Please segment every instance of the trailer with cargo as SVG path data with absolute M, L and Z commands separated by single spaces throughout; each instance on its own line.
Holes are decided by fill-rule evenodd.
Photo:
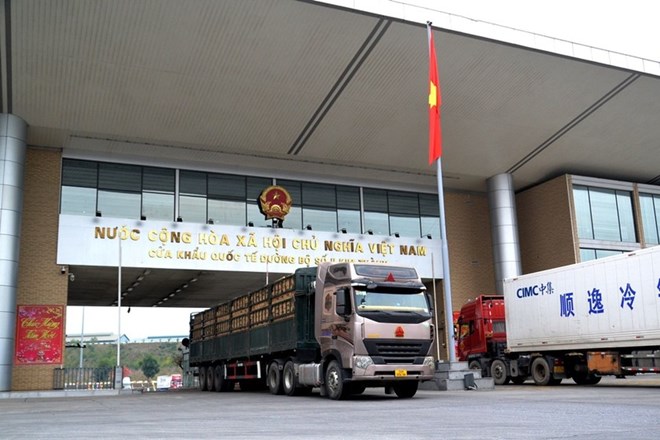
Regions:
M 381 387 L 403 399 L 415 396 L 419 382 L 433 379 L 435 361 L 431 354 L 434 335 L 431 301 L 422 282 L 414 268 L 355 263 L 321 264 L 317 267 L 299 268 L 295 273 L 204 311 L 190 315 L 190 339 L 183 342 L 189 349 L 189 365 L 198 369 L 200 389 L 204 391 L 232 391 L 237 387 L 242 390 L 267 387 L 273 394 L 309 394 L 314 387 L 320 388 L 320 394 L 336 400 L 362 392 L 368 387 Z
M 483 295 L 463 305 L 458 320 L 458 357 L 487 376 L 492 376 L 496 384 L 521 383 L 530 378 L 538 385 L 551 385 L 560 383 L 564 378 L 571 378 L 578 384 L 597 384 L 602 376 L 609 375 L 620 377 L 645 373 L 660 373 L 660 246 L 512 278 L 504 281 L 504 295 Z

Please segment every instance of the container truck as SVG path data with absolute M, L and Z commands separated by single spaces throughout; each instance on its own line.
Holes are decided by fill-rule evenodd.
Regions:
M 383 387 L 387 393 L 393 392 L 402 399 L 415 396 L 419 382 L 433 380 L 435 362 L 431 354 L 435 330 L 432 324 L 432 304 L 425 287 L 414 268 L 371 264 L 347 263 L 322 263 L 317 267 L 297 269 L 294 273 L 258 289 L 206 310 L 191 315 L 189 340 L 182 341 L 189 349 L 189 366 L 198 368 L 199 386 L 202 391 L 231 391 L 237 383 L 241 390 L 267 387 L 272 394 L 309 394 L 313 387 L 319 387 L 321 395 L 337 400 L 362 392 L 368 387 Z
M 530 378 L 538 385 L 552 385 L 560 383 L 562 379 L 571 378 L 578 384 L 591 385 L 598 383 L 603 375 L 623 376 L 660 372 L 660 246 L 507 279 L 504 283 L 503 296 L 483 295 L 467 303 L 462 308 L 458 320 L 458 357 L 487 376 L 492 376 L 496 384 L 521 383 Z

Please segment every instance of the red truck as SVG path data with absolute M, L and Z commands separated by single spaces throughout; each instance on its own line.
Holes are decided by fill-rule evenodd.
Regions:
M 482 295 L 469 301 L 462 307 L 457 319 L 457 353 L 459 360 L 468 362 L 470 369 L 477 369 L 481 371 L 483 377 L 493 377 L 496 384 L 500 385 L 507 383 L 511 379 L 516 383 L 522 383 L 527 378 L 520 376 L 512 378 L 506 374 L 507 369 L 504 362 L 506 347 L 506 332 L 504 298 L 500 295 Z

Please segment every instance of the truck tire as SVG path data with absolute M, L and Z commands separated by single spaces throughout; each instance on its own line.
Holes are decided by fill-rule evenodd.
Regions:
M 393 389 L 396 395 L 400 398 L 412 398 L 416 393 L 418 389 L 419 382 L 415 381 L 406 381 L 404 382 L 398 382 L 393 385 Z
M 601 379 L 601 377 L 591 374 L 581 374 L 577 375 L 574 375 L 573 378 L 574 382 L 579 385 L 594 385 L 599 383 Z
M 481 363 L 477 360 L 473 360 L 469 362 L 469 369 L 473 370 L 477 370 L 481 373 L 484 378 L 489 372 L 484 372 L 482 368 Z
M 207 381 L 206 377 L 207 373 L 207 369 L 205 366 L 201 366 L 200 368 L 199 366 L 199 374 L 198 376 L 199 384 L 198 384 L 200 391 L 207 391 Z
M 209 391 L 214 391 L 215 389 L 215 375 L 214 370 L 216 369 L 212 366 L 208 366 L 206 370 L 206 389 Z
M 507 368 L 505 362 L 500 359 L 494 359 L 491 365 L 490 374 L 493 379 L 496 385 L 504 385 L 509 382 L 510 378 L 507 374 Z
M 267 381 L 270 392 L 274 395 L 279 395 L 283 394 L 282 377 L 280 367 L 280 363 L 274 360 L 270 365 L 268 371 Z
M 531 365 L 531 374 L 535 384 L 541 386 L 545 386 L 553 383 L 552 371 L 546 357 L 540 356 L 534 359 Z
M 215 391 L 220 392 L 224 392 L 230 390 L 233 384 L 231 381 L 224 378 L 224 365 L 218 365 L 213 369 L 214 381 L 214 387 Z
M 345 379 L 344 372 L 340 365 L 336 360 L 332 360 L 327 367 L 325 374 L 325 385 L 328 397 L 333 400 L 342 400 L 349 394 L 349 388 L 344 381 Z
M 291 396 L 297 395 L 298 382 L 296 376 L 294 363 L 291 361 L 287 361 L 282 372 L 282 386 L 284 394 Z
M 363 393 L 366 389 L 366 385 L 362 383 L 356 383 L 354 382 L 350 384 L 350 393 L 354 395 L 358 395 Z

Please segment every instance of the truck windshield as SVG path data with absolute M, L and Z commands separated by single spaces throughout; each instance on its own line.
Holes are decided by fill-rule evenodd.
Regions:
M 390 312 L 413 312 L 423 314 L 429 314 L 429 308 L 425 294 L 421 292 L 410 293 L 383 292 L 368 290 L 355 290 L 355 302 L 358 313 L 363 312 L 375 311 Z

